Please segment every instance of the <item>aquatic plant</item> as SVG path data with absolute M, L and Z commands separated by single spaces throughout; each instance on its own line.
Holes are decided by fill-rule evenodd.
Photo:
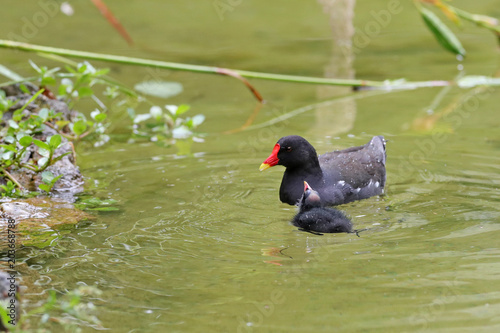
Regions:
M 149 113 L 143 114 L 135 114 L 134 110 L 129 108 L 129 115 L 134 124 L 133 129 L 134 135 L 138 137 L 145 137 L 155 142 L 159 141 L 163 141 L 169 138 L 175 139 L 187 139 L 192 138 L 196 141 L 203 141 L 200 137 L 196 135 L 194 131 L 198 126 L 204 122 L 205 116 L 200 114 L 190 117 L 184 118 L 180 116 L 189 110 L 191 106 L 182 104 L 178 106 L 174 105 L 167 105 L 163 108 L 154 105 L 150 108 Z
M 495 18 L 483 15 L 474 14 L 448 4 L 440 0 L 415 0 L 414 2 L 418 9 L 426 25 L 439 43 L 443 48 L 453 53 L 462 57 L 465 56 L 466 52 L 460 41 L 455 35 L 442 21 L 438 16 L 421 4 L 426 4 L 435 8 L 442 12 L 444 15 L 459 27 L 461 24 L 460 18 L 481 27 L 490 30 L 495 34 L 497 38 L 500 36 L 500 26 L 499 21 Z

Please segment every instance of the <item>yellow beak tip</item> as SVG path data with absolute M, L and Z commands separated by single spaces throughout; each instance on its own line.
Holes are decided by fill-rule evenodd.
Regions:
M 262 163 L 259 168 L 259 171 L 263 171 L 271 167 L 269 164 L 263 163 Z

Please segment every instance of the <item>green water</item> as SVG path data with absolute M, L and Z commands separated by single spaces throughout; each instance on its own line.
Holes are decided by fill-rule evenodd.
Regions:
M 208 120 L 200 129 L 208 134 L 205 142 L 193 145 L 193 156 L 177 157 L 175 148 L 165 149 L 151 143 L 127 144 L 122 135 L 127 130 L 116 127 L 111 143 L 96 149 L 80 145 L 78 161 L 91 195 L 119 200 L 121 212 L 100 214 L 94 223 L 83 223 L 44 250 L 26 248 L 17 253 L 30 267 L 41 289 L 71 290 L 82 284 L 98 286 L 104 293 L 94 301 L 104 326 L 115 332 L 497 332 L 500 328 L 500 260 L 500 193 L 500 143 L 497 89 L 464 90 L 455 88 L 442 92 L 441 88 L 381 93 L 365 92 L 312 109 L 275 125 L 229 135 L 221 133 L 242 126 L 257 105 L 245 87 L 231 78 L 103 64 L 112 68 L 112 76 L 130 85 L 152 76 L 183 83 L 185 92 L 169 100 L 169 104 L 188 103 L 194 112 L 206 114 Z M 460 74 L 459 63 L 433 40 L 410 3 L 401 2 L 402 12 L 392 15 L 387 25 L 355 52 L 351 66 L 338 64 L 328 15 L 317 2 L 263 1 L 234 1 L 234 9 L 219 16 L 212 1 L 134 1 L 106 1 L 139 45 L 130 49 L 87 2 L 74 2 L 76 16 L 55 15 L 29 40 L 33 43 L 108 53 L 260 71 L 317 76 L 333 71 L 355 72 L 356 77 L 376 80 L 406 78 L 411 80 L 452 79 Z M 366 143 L 374 134 L 387 137 L 387 195 L 341 206 L 357 229 L 369 229 L 359 235 L 339 234 L 317 236 L 299 231 L 288 223 L 296 210 L 279 202 L 278 190 L 283 170 L 280 166 L 259 173 L 258 168 L 281 135 L 296 134 L 306 137 L 320 153 Z M 330 99 L 346 91 L 322 87 L 251 80 L 269 103 L 260 110 L 255 122 L 260 123 L 286 112 Z M 465 74 L 493 75 L 498 65 L 494 36 L 467 24 L 459 35 L 469 53 L 463 64 Z M 7 32 L 21 33 L 20 18 L 30 18 L 40 9 L 34 5 L 15 4 L 8 19 L 0 22 L 1 37 L 7 37 Z M 358 32 L 375 19 L 370 13 L 386 9 L 389 1 L 358 2 L 354 24 Z M 45 62 L 36 55 L 0 50 L 2 63 L 24 75 L 30 72 L 26 59 Z M 473 3 L 453 1 L 457 7 L 499 17 L 496 1 Z M 24 297 L 29 307 L 40 300 L 39 290 L 27 290 Z M 116 120 L 125 119 L 115 111 Z M 95 331 L 84 325 L 84 332 Z

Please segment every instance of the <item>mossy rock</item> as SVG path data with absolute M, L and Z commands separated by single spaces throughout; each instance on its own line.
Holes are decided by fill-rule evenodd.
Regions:
M 4 251 L 8 250 L 7 233 L 8 233 L 6 216 L 15 219 L 16 244 L 16 248 L 23 246 L 35 246 L 41 248 L 51 245 L 57 239 L 74 228 L 74 225 L 81 221 L 88 220 L 92 220 L 96 217 L 75 208 L 71 204 L 45 197 L 37 197 L 28 199 L 11 201 L 0 203 L 0 212 L 3 216 L 0 220 L 1 231 L 0 232 L 0 250 Z

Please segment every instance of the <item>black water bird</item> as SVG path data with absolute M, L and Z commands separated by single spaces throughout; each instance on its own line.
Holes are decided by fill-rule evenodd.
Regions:
M 296 206 L 303 193 L 303 182 L 307 181 L 319 194 L 323 205 L 338 205 L 383 194 L 386 181 L 386 173 L 385 164 L 386 160 L 385 141 L 383 136 L 375 136 L 366 145 L 326 153 L 318 157 L 315 148 L 305 139 L 296 135 L 282 137 L 277 142 L 271 154 L 260 166 L 260 171 L 276 165 L 286 166 L 280 188 L 280 201 Z
M 311 188 L 308 183 L 304 181 L 303 183 L 304 189 L 303 194 L 299 202 L 299 211 L 292 220 L 292 224 L 302 230 L 315 233 L 339 233 L 344 232 L 348 233 L 357 232 L 352 230 L 352 222 L 342 212 L 336 209 L 324 207 L 322 205 L 319 193 Z

